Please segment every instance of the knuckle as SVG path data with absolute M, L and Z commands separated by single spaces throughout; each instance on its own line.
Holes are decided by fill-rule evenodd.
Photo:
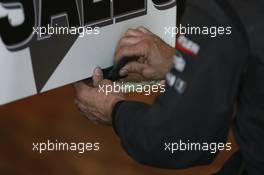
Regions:
M 126 33 L 132 32 L 134 29 L 130 28 L 129 28 Z
M 109 80 L 103 79 L 105 80 L 102 80 L 101 84 L 105 85 L 109 84 L 110 85 L 113 83 Z
M 83 90 L 81 90 L 77 93 L 77 97 L 81 100 L 84 100 L 86 96 L 86 91 L 82 89 Z
M 137 28 L 145 32 L 149 32 L 148 31 L 145 27 L 141 26 Z
M 141 48 L 146 49 L 144 50 L 149 50 L 150 46 L 150 42 L 147 40 L 145 40 L 141 42 Z
M 134 29 L 131 29 L 131 28 L 127 30 L 125 34 L 126 35 L 132 34 L 134 31 Z
M 123 46 L 120 46 L 120 48 L 119 46 L 115 52 L 115 59 L 118 60 L 120 56 L 121 55 L 122 55 L 123 50 Z
M 116 47 L 116 48 L 114 52 L 114 60 L 116 60 L 118 55 L 120 54 L 120 46 Z
M 117 47 L 121 45 L 123 40 L 125 37 L 124 35 L 123 37 L 119 39 L 117 46 Z
M 149 34 L 145 35 L 146 39 L 147 40 L 151 42 L 153 42 L 154 39 L 155 41 L 155 36 L 151 35 L 147 35 Z
M 119 45 L 122 45 L 126 43 L 127 42 L 127 38 L 123 37 L 124 38 L 121 38 Z

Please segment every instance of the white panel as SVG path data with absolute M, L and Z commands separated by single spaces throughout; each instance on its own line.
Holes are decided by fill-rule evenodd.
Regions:
M 165 26 L 176 26 L 176 7 L 166 10 L 158 11 L 153 5 L 151 0 L 148 0 L 148 14 L 144 16 L 139 17 L 119 23 L 101 28 L 100 31 L 100 35 L 92 35 L 82 38 L 78 38 L 70 50 L 44 87 L 42 91 L 45 91 L 65 85 L 91 76 L 93 69 L 97 66 L 104 68 L 112 65 L 115 48 L 118 41 L 122 35 L 128 28 L 135 27 L 142 25 L 149 29 L 174 47 L 176 39 L 170 36 L 165 36 Z M 34 77 L 29 48 L 18 51 L 11 52 L 7 50 L 0 38 L 0 105 L 3 104 L 36 94 L 37 92 L 35 84 Z M 9 14 L 9 19 L 12 25 L 18 25 L 25 20 L 20 9 L 12 10 L 3 8 L 0 2 L 0 18 Z
M 36 90 L 31 61 L 30 56 L 29 49 L 25 49 L 20 51 L 15 52 L 11 52 L 6 49 L 1 40 L 0 41 L 0 78 L 0 105 L 12 101 L 26 97 L 36 94 Z
M 104 27 L 100 29 L 100 35 L 93 35 L 87 36 L 83 38 L 79 38 L 75 43 L 62 62 L 52 76 L 43 89 L 45 91 L 73 82 L 84 79 L 91 76 L 94 68 L 98 66 L 105 68 L 113 64 L 113 60 L 115 48 L 117 43 L 124 32 L 129 28 L 141 26 L 148 28 L 153 32 L 158 35 L 168 43 L 175 47 L 175 38 L 170 36 L 169 35 L 165 36 L 165 26 L 176 26 L 176 8 L 172 8 L 168 10 L 164 11 L 160 11 L 155 8 L 150 0 L 148 2 L 148 15 L 147 15 L 116 24 L 109 26 Z

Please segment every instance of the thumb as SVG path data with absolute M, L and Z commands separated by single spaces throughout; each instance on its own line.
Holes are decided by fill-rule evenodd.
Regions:
M 91 88 L 82 81 L 75 83 L 74 85 L 76 96 L 77 99 L 79 100 L 83 99 L 84 95 L 82 95 L 91 89 Z
M 96 88 L 98 86 L 103 79 L 104 78 L 103 74 L 103 70 L 102 72 L 101 68 L 97 67 L 94 71 L 93 76 L 93 84 Z
M 125 67 L 120 70 L 120 76 L 125 76 L 129 73 L 137 73 L 142 74 L 143 71 L 146 67 L 146 65 L 138 62 L 130 62 L 132 63 L 128 63 Z
M 86 85 L 83 81 L 79 81 L 79 82 L 74 83 L 74 87 L 76 91 L 79 91 L 87 88 L 90 87 Z

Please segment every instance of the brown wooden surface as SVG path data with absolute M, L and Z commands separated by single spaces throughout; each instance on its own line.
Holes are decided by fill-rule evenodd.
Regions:
M 224 153 L 218 156 L 217 160 L 210 166 L 192 168 L 188 170 L 174 171 L 162 170 L 154 168 L 146 167 L 135 162 L 125 153 L 120 145 L 118 138 L 113 131 L 111 127 L 93 125 L 85 118 L 80 116 L 73 103 L 74 92 L 71 86 L 67 86 L 50 92 L 33 97 L 14 103 L 0 107 L 0 175 L 164 175 L 205 175 L 210 174 L 220 168 L 223 163 L 231 154 Z M 100 152 L 91 152 L 80 155 L 74 152 L 52 152 L 41 154 L 32 151 L 32 142 L 42 142 L 48 140 L 57 140 L 65 142 L 100 142 Z M 134 98 L 146 101 L 152 101 L 149 97 L 130 95 L 130 98 Z M 233 151 L 236 149 L 233 146 Z

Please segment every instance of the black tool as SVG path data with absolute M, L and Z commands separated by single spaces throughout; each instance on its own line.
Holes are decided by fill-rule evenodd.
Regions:
M 125 76 L 121 77 L 119 73 L 121 69 L 129 63 L 136 60 L 134 59 L 136 58 L 122 58 L 118 63 L 111 67 L 103 70 L 104 74 L 104 78 L 112 81 L 116 81 L 120 79 L 127 77 Z

